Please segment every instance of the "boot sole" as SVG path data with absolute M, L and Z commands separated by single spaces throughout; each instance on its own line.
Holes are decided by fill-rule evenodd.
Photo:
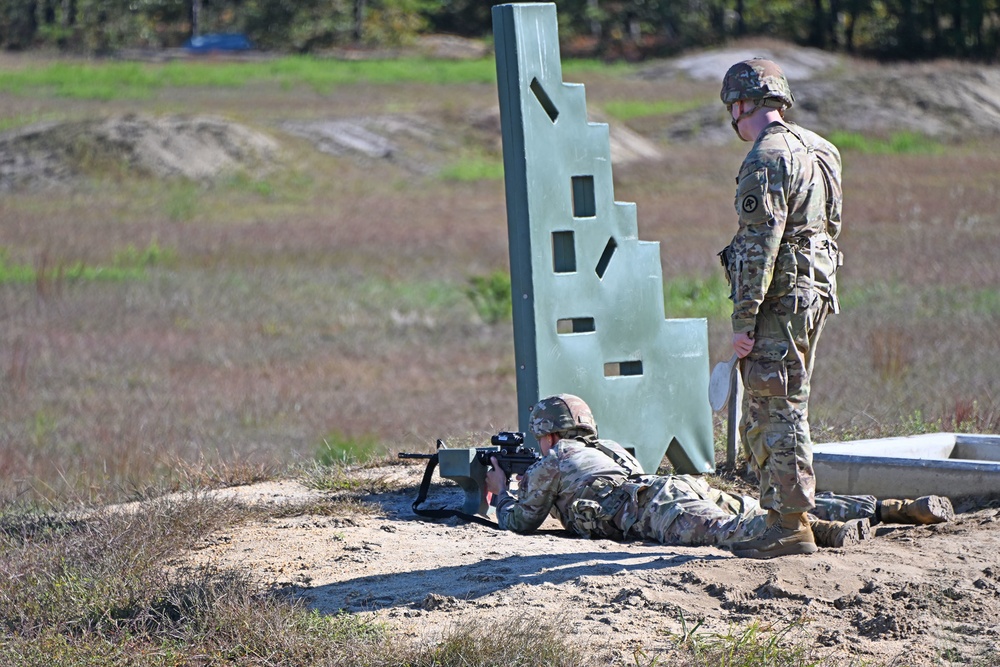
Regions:
M 933 495 L 918 498 L 908 510 L 907 514 L 919 523 L 924 524 L 935 524 L 949 521 L 954 518 L 954 512 L 953 507 L 950 501 L 947 497 Z
M 871 538 L 870 521 L 866 518 L 846 521 L 841 529 L 835 537 L 831 546 L 835 548 L 856 545 Z

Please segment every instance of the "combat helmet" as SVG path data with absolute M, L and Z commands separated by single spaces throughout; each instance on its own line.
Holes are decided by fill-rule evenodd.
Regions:
M 590 409 L 584 400 L 574 395 L 566 394 L 560 394 L 542 399 L 532 408 L 529 419 L 529 427 L 533 435 L 537 438 L 555 432 L 569 431 L 575 429 L 586 431 L 596 435 L 597 431 L 596 422 Z
M 753 58 L 738 63 L 729 68 L 724 78 L 720 96 L 723 104 L 730 106 L 743 99 L 753 100 L 756 106 L 766 106 L 774 108 L 792 108 L 794 101 L 788 82 L 780 66 L 772 61 L 761 58 Z

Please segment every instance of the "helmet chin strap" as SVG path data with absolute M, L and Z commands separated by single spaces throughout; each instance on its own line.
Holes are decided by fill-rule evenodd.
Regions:
M 744 111 L 736 118 L 731 120 L 731 126 L 741 141 L 750 141 L 742 137 L 739 131 L 738 126 L 739 121 L 748 117 L 754 113 L 764 105 L 761 100 L 744 100 L 746 101 L 750 101 L 754 104 L 748 111 Z
M 750 116 L 759 109 L 764 107 L 779 110 L 783 119 L 785 106 L 778 100 L 766 98 L 762 99 L 744 100 L 752 102 L 753 106 L 747 111 L 742 112 L 737 118 L 731 120 L 731 125 L 739 138 L 743 141 L 751 141 L 741 136 L 738 127 L 739 121 Z

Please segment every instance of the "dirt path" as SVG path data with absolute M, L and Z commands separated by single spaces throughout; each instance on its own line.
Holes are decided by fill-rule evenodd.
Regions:
M 993 507 L 961 512 L 953 523 L 934 526 L 880 526 L 873 540 L 852 549 L 823 549 L 819 554 L 760 562 L 738 559 L 723 549 L 667 547 L 658 544 L 579 540 L 566 536 L 551 519 L 536 536 L 520 536 L 454 520 L 435 523 L 416 518 L 410 509 L 421 470 L 416 466 L 395 466 L 366 472 L 394 485 L 404 483 L 407 489 L 364 498 L 381 506 L 382 512 L 366 516 L 306 516 L 267 520 L 214 534 L 189 555 L 190 564 L 247 570 L 262 584 L 301 598 L 320 611 L 372 614 L 406 636 L 431 640 L 464 622 L 495 623 L 519 614 L 561 619 L 569 631 L 617 664 L 636 664 L 635 651 L 670 651 L 682 630 L 702 621 L 699 632 L 725 634 L 756 621 L 779 628 L 803 618 L 788 634 L 815 642 L 817 655 L 841 657 L 846 663 L 937 665 L 943 660 L 993 665 L 1000 657 L 1000 510 Z M 274 502 L 301 502 L 318 494 L 292 482 L 231 490 Z M 461 499 L 455 487 L 432 487 L 431 498 L 438 503 L 457 508 Z

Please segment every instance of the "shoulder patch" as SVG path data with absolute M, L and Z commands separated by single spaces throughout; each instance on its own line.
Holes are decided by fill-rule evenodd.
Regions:
M 768 192 L 767 169 L 761 168 L 744 174 L 739 181 L 735 203 L 736 211 L 741 220 L 751 223 L 763 222 L 772 216 Z

